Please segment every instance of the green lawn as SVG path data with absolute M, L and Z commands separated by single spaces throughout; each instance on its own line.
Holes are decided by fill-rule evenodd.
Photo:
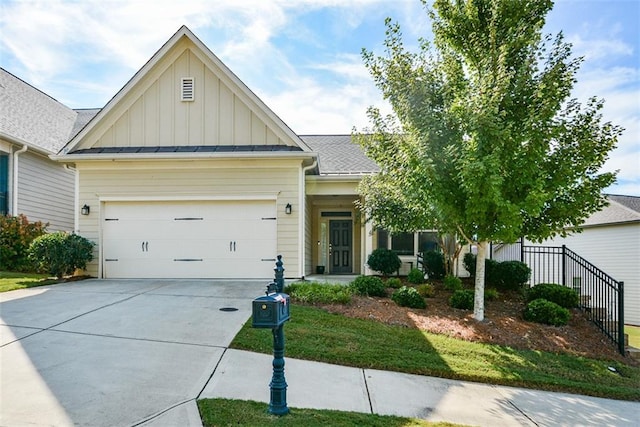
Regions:
M 640 348 L 640 327 L 638 326 L 625 325 L 625 333 L 628 334 L 629 345 L 636 348 Z
M 5 292 L 13 290 L 58 283 L 56 279 L 52 279 L 43 274 L 26 273 L 4 272 L 0 271 L 0 292 Z
M 640 368 L 627 365 L 614 361 L 606 361 L 538 351 L 518 350 L 502 346 L 470 342 L 399 326 L 392 326 L 373 321 L 348 318 L 308 306 L 291 305 L 291 320 L 285 326 L 287 357 L 319 361 L 349 366 L 386 370 L 441 377 L 539 389 L 570 392 L 588 395 L 629 400 L 640 400 Z M 272 335 L 263 329 L 253 329 L 249 320 L 232 342 L 231 347 L 264 353 L 272 353 Z M 618 373 L 610 372 L 609 367 L 615 368 Z
M 456 426 L 456 424 L 441 422 L 434 423 L 416 419 L 401 417 L 338 411 L 290 408 L 290 413 L 282 417 L 271 415 L 267 412 L 268 404 L 258 402 L 221 399 L 206 399 L 198 401 L 198 405 L 204 427 L 223 426 L 291 426 L 320 427 L 330 426 L 335 427 L 369 426 L 374 427 L 403 427 L 422 426 L 439 427 Z

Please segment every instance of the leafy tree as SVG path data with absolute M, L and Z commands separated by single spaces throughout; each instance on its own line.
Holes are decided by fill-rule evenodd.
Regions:
M 599 173 L 623 129 L 602 121 L 600 111 L 604 102 L 593 97 L 583 106 L 570 96 L 582 58 L 572 58 L 571 48 L 560 33 L 554 37 L 541 35 L 545 17 L 552 7 L 552 0 L 434 0 L 433 9 L 425 7 L 432 22 L 434 41 L 421 40 L 418 52 L 410 52 L 404 47 L 399 25 L 386 19 L 385 55 L 377 56 L 371 51 L 363 50 L 363 59 L 383 97 L 390 102 L 395 115 L 384 117 L 376 107 L 368 110 L 373 129 L 356 136 L 369 156 L 381 166 L 381 172 L 362 181 L 360 188 L 364 198 L 361 209 L 378 225 L 392 231 L 408 231 L 435 227 L 443 233 L 455 233 L 478 247 L 475 280 L 474 318 L 484 319 L 484 267 L 489 240 L 513 242 L 522 236 L 538 241 L 557 234 L 565 235 L 564 227 L 576 228 L 591 214 L 607 204 L 601 191 L 615 181 L 615 173 Z

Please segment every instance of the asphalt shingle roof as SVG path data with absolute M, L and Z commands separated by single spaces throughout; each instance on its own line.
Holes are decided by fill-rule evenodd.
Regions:
M 319 171 L 321 175 L 347 175 L 370 174 L 378 172 L 380 170 L 376 163 L 367 157 L 360 146 L 356 143 L 352 141 L 351 135 L 300 135 L 300 138 L 314 151 L 318 153 L 319 161 Z
M 590 216 L 582 225 L 585 226 L 590 226 L 634 222 L 640 222 L 640 197 L 633 196 L 607 195 L 610 203 L 608 206 Z
M 56 153 L 68 142 L 78 114 L 74 111 L 3 69 L 0 67 L 0 131 L 9 136 L 28 143 L 50 153 Z

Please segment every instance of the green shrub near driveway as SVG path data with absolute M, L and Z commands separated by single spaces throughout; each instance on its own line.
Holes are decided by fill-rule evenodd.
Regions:
M 449 299 L 449 303 L 452 307 L 460 309 L 469 310 L 473 310 L 474 306 L 474 290 L 456 290 Z
M 395 252 L 385 248 L 377 248 L 369 256 L 367 260 L 367 264 L 371 269 L 380 273 L 385 276 L 388 276 L 398 271 L 401 265 L 401 260 Z
M 525 320 L 529 321 L 557 326 L 565 325 L 569 320 L 571 315 L 568 309 L 562 307 L 556 303 L 540 298 L 527 303 L 523 316 Z
M 59 278 L 72 274 L 77 269 L 82 269 L 86 268 L 86 264 L 93 259 L 93 249 L 94 243 L 79 235 L 62 232 L 56 232 L 40 236 L 32 241 L 29 250 L 29 258 L 36 266 L 39 271 L 45 271 Z
M 359 275 L 352 283 L 351 281 L 350 287 L 353 291 L 355 293 L 359 295 L 370 296 L 375 296 L 386 297 L 386 288 L 381 278 L 374 276 L 369 276 Z
M 540 283 L 527 290 L 526 297 L 527 302 L 542 298 L 546 300 L 551 301 L 565 308 L 573 308 L 578 306 L 579 302 L 579 296 L 577 292 L 572 289 L 559 284 L 547 283 Z
M 423 283 L 425 282 L 424 278 L 424 274 L 423 271 L 417 268 L 412 268 L 409 273 L 407 277 L 407 280 L 409 283 L 418 285 Z
M 392 294 L 391 298 L 394 302 L 400 306 L 405 307 L 416 308 L 421 309 L 426 308 L 426 304 L 424 299 L 418 292 L 415 288 L 403 286 Z
M 35 267 L 28 257 L 30 245 L 34 239 L 44 234 L 48 225 L 38 221 L 30 223 L 25 215 L 20 214 L 19 216 L 0 215 L 0 270 L 11 271 L 33 271 Z

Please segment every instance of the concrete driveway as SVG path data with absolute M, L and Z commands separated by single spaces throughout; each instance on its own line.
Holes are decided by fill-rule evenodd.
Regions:
M 0 426 L 43 425 L 123 426 L 201 425 L 195 401 L 203 390 L 230 342 L 250 315 L 252 299 L 263 294 L 267 281 L 189 280 L 91 280 L 16 291 L 0 294 Z M 220 311 L 229 306 L 237 311 Z

